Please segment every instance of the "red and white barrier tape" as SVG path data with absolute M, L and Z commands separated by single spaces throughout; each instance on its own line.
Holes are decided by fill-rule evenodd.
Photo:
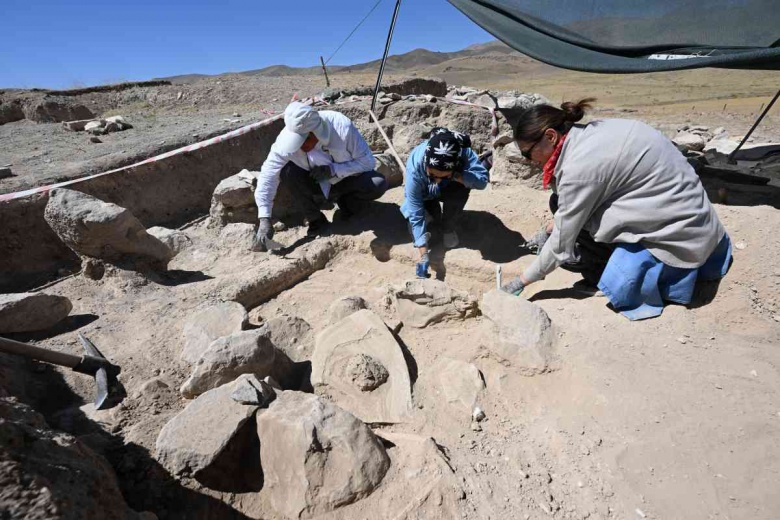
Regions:
M 190 145 L 186 146 L 149 158 L 137 163 L 101 173 L 44 186 L 7 194 L 0 194 L 0 202 L 5 202 L 22 198 L 39 193 L 45 193 L 53 189 L 68 186 L 89 180 L 162 160 L 180 154 L 193 152 L 244 134 L 278 119 L 284 115 L 280 113 L 261 121 L 247 125 L 224 134 Z M 307 98 L 301 102 L 312 104 L 322 101 L 318 98 Z M 292 100 L 298 100 L 296 95 Z M 262 112 L 271 113 L 263 109 Z

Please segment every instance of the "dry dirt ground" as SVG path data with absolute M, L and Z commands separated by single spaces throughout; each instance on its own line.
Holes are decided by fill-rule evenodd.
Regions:
M 392 469 L 376 492 L 362 501 L 338 510 L 331 518 L 583 518 L 775 519 L 780 508 L 780 295 L 780 244 L 774 237 L 780 217 L 773 207 L 716 206 L 736 246 L 734 267 L 718 287 L 704 287 L 692 308 L 670 306 L 659 319 L 632 323 L 607 308 L 605 299 L 575 291 L 576 276 L 559 270 L 525 294 L 550 314 L 557 336 L 555 370 L 528 378 L 495 360 L 474 341 L 481 318 L 436 324 L 424 329 L 402 328 L 399 335 L 412 357 L 414 413 L 409 423 L 375 428 L 376 433 L 394 441 Z M 280 233 L 278 240 L 301 244 L 284 258 L 249 252 L 247 228 L 220 234 L 203 221 L 185 230 L 194 243 L 171 262 L 171 275 L 154 282 L 126 272 L 95 283 L 76 276 L 54 284 L 47 291 L 68 296 L 75 305 L 70 319 L 53 333 L 16 337 L 52 349 L 79 352 L 75 329 L 86 334 L 121 371 L 128 397 L 114 410 L 92 414 L 93 423 L 77 407 L 93 399 L 91 379 L 38 366 L 41 381 L 59 381 L 58 386 L 45 389 L 43 411 L 53 426 L 77 433 L 112 463 L 129 506 L 138 511 L 153 511 L 161 518 L 277 518 L 263 494 L 221 494 L 202 488 L 196 481 L 175 481 L 153 459 L 155 440 L 162 426 L 188 403 L 177 391 L 191 370 L 180 358 L 182 322 L 194 309 L 242 282 L 290 263 L 307 248 L 334 247 L 338 252 L 326 267 L 250 310 L 253 325 L 281 313 L 301 316 L 318 332 L 325 327 L 328 304 L 341 296 L 359 295 L 379 312 L 388 286 L 401 284 L 414 274 L 413 251 L 397 206 L 404 193 L 396 187 L 356 220 L 333 226 L 331 236 L 303 245 L 301 228 Z M 57 124 L 12 123 L 0 127 L 0 165 L 12 163 L 16 177 L 0 181 L 0 193 L 102 170 L 267 117 L 260 109 L 280 111 L 293 92 L 287 78 L 227 79 L 136 93 L 134 97 L 95 102 L 101 114 L 123 113 L 136 128 L 104 137 L 104 144 L 90 145 L 84 135 L 64 133 Z M 676 75 L 707 90 L 693 99 L 674 85 L 623 77 L 535 76 L 493 86 L 540 92 L 552 100 L 570 92 L 571 81 L 579 81 L 576 93 L 606 97 L 602 112 L 671 126 L 686 123 L 724 126 L 733 137 L 743 134 L 777 76 L 765 75 L 737 90 L 714 92 L 710 86 L 721 70 Z M 505 277 L 513 276 L 532 260 L 517 246 L 547 218 L 547 194 L 511 184 L 473 193 L 464 216 L 461 247 L 434 255 L 435 270 L 450 285 L 478 297 L 495 286 L 495 265 L 502 263 Z M 469 413 L 444 402 L 438 383 L 436 365 L 445 356 L 472 362 L 483 372 L 487 388 L 482 404 L 488 418 L 473 432 Z M 455 472 L 440 479 L 418 447 L 403 434 L 434 438 Z M 757 135 L 757 140 L 779 140 L 777 107 Z M 295 78 L 295 90 L 306 96 L 322 89 L 319 78 Z M 154 377 L 168 384 L 151 394 L 142 389 Z M 368 84 L 370 79 L 337 77 L 333 81 Z M 638 83 L 630 95 L 623 89 L 630 80 Z M 650 92 L 664 92 L 664 99 L 653 102 Z M 240 112 L 241 123 L 224 122 Z M 610 80 L 618 97 L 606 92 Z
M 480 318 L 437 324 L 424 329 L 401 328 L 399 336 L 412 355 L 414 413 L 410 423 L 375 429 L 378 434 L 409 433 L 434 438 L 455 468 L 452 486 L 464 490 L 421 506 L 422 518 L 775 518 L 780 505 L 777 484 L 780 473 L 780 270 L 776 266 L 779 244 L 766 238 L 780 223 L 780 214 L 767 207 L 717 207 L 737 247 L 734 266 L 712 297 L 714 286 L 702 292 L 693 308 L 670 306 L 659 319 L 632 323 L 608 309 L 604 298 L 584 296 L 571 287 L 578 277 L 559 270 L 527 295 L 551 316 L 558 338 L 555 371 L 527 378 L 496 361 L 474 341 Z M 96 416 L 116 439 L 112 448 L 96 443 L 116 467 L 127 501 L 133 509 L 154 511 L 162 518 L 190 518 L 209 510 L 214 518 L 240 513 L 252 518 L 275 518 L 263 495 L 220 495 L 201 488 L 193 481 L 174 483 L 152 459 L 156 435 L 168 419 L 187 404 L 176 390 L 189 374 L 189 367 L 179 359 L 182 322 L 192 309 L 221 295 L 226 288 L 290 261 L 306 249 L 330 240 L 340 251 L 329 265 L 249 312 L 255 325 L 282 312 L 303 317 L 317 332 L 325 327 L 328 303 L 344 295 L 359 295 L 379 311 L 388 285 L 399 284 L 413 276 L 412 249 L 396 206 L 403 194 L 401 188 L 391 190 L 356 221 L 335 225 L 332 237 L 305 244 L 282 258 L 247 251 L 247 230 L 219 235 L 202 223 L 186 230 L 194 244 L 172 261 L 173 276 L 163 285 L 128 274 L 95 283 L 72 277 L 48 289 L 74 301 L 73 314 L 92 322 L 81 328 L 123 372 L 121 378 L 129 396 L 117 409 Z M 448 284 L 478 297 L 495 286 L 495 263 L 503 263 L 505 276 L 512 276 L 531 260 L 516 246 L 546 218 L 546 194 L 523 187 L 501 187 L 473 193 L 464 218 L 461 247 L 436 256 L 436 269 Z M 396 465 L 372 497 L 337 511 L 335 518 L 395 518 L 425 490 L 411 489 L 407 481 L 419 476 L 401 444 L 389 450 Z M 487 418 L 480 433 L 471 430 L 469 413 L 444 402 L 434 368 L 443 355 L 472 362 L 482 370 L 488 388 L 482 402 Z M 93 387 L 88 378 L 63 373 L 66 382 L 87 403 Z M 48 348 L 78 351 L 72 333 L 41 341 Z M 151 398 L 140 390 L 145 380 L 161 377 L 171 388 Z M 279 239 L 291 244 L 302 237 L 298 228 L 283 233 Z M 74 422 L 78 410 L 60 414 L 60 428 Z M 221 510 L 203 496 L 207 494 L 230 505 Z

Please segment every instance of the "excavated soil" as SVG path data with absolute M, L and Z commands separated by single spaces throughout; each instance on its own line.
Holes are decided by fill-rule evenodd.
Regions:
M 402 328 L 398 336 L 408 350 L 415 408 L 409 423 L 375 427 L 376 434 L 396 441 L 389 451 L 394 466 L 377 491 L 367 499 L 335 511 L 332 518 L 404 517 L 443 518 L 775 518 L 780 502 L 775 488 L 780 468 L 780 352 L 779 270 L 773 267 L 780 247 L 767 237 L 780 223 L 780 217 L 771 207 L 716 207 L 736 245 L 734 267 L 720 285 L 703 288 L 692 308 L 670 306 L 659 319 L 632 323 L 607 308 L 605 299 L 576 292 L 576 276 L 559 270 L 526 295 L 550 315 L 558 338 L 557 359 L 551 372 L 527 378 L 492 358 L 474 341 L 481 318 L 435 324 L 423 329 Z M 188 403 L 176 391 L 191 370 L 180 358 L 182 321 L 200 304 L 232 292 L 238 285 L 268 272 L 284 272 L 292 262 L 315 251 L 325 251 L 331 261 L 297 283 L 281 280 L 281 293 L 255 293 L 249 320 L 255 325 L 280 313 L 301 316 L 318 332 L 327 325 L 327 306 L 342 295 L 362 296 L 379 315 L 392 314 L 383 301 L 389 285 L 398 285 L 413 276 L 413 252 L 397 209 L 403 190 L 393 189 L 354 220 L 334 225 L 331 236 L 307 242 L 300 227 L 278 234 L 279 241 L 298 246 L 283 257 L 247 251 L 252 226 L 235 225 L 220 234 L 202 222 L 185 230 L 194 243 L 171 262 L 169 275 L 154 282 L 130 273 L 118 273 L 99 282 L 70 277 L 47 290 L 70 297 L 74 304 L 72 324 L 94 341 L 108 358 L 123 368 L 120 378 L 129 396 L 115 409 L 94 414 L 106 434 L 85 437 L 114 464 L 128 505 L 139 511 L 153 511 L 161 518 L 277 518 L 263 494 L 223 494 L 208 490 L 193 481 L 174 482 L 151 457 L 161 426 Z M 545 193 L 521 187 L 501 187 L 473 193 L 464 216 L 461 247 L 434 256 L 435 271 L 451 286 L 478 297 L 495 286 L 495 263 L 503 264 L 505 277 L 516 275 L 530 260 L 517 245 L 534 232 L 545 218 Z M 444 356 L 472 362 L 482 371 L 487 387 L 482 406 L 487 415 L 480 431 L 472 431 L 470 414 L 443 400 L 434 366 Z M 407 484 L 421 470 L 418 454 L 395 437 L 401 433 L 433 438 L 455 472 L 447 482 L 457 490 L 431 506 L 425 490 Z M 92 398 L 93 385 L 89 378 L 62 372 L 67 383 L 85 403 Z M 48 348 L 78 352 L 75 335 L 68 332 L 39 342 Z M 71 408 L 54 426 L 78 431 L 79 411 Z M 148 393 L 145 381 L 160 378 L 170 387 Z

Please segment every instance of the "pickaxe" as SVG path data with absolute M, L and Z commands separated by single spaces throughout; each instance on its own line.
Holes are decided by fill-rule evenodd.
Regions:
M 97 390 L 94 404 L 97 410 L 108 408 L 114 403 L 108 399 L 110 391 L 119 386 L 116 377 L 122 368 L 109 362 L 98 350 L 92 342 L 79 333 L 78 336 L 86 353 L 81 356 L 59 352 L 0 337 L 0 352 L 21 356 L 62 366 L 68 367 L 77 372 L 90 375 L 96 378 Z

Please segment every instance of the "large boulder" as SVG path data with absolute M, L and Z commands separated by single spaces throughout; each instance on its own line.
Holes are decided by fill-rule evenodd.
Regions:
M 372 312 L 364 309 L 351 314 L 323 331 L 317 336 L 316 345 L 312 361 L 311 383 L 317 394 L 326 396 L 365 422 L 374 423 L 394 423 L 406 420 L 412 408 L 410 376 L 403 353 L 398 343 L 381 318 Z
M 132 520 L 144 518 L 155 518 L 154 515 L 138 514 L 127 506 L 121 492 L 114 472 L 107 460 L 92 450 L 75 437 L 50 429 L 43 417 L 28 406 L 18 402 L 13 398 L 0 398 L 0 509 L 2 518 L 15 519 L 58 519 L 97 518 L 111 520 Z
M 259 490 L 262 480 L 258 455 L 259 449 L 254 418 L 258 405 L 245 405 L 232 398 L 233 394 L 247 384 L 260 388 L 262 384 L 254 375 L 248 374 L 240 377 L 233 382 L 208 391 L 198 397 L 163 427 L 156 441 L 156 459 L 174 475 L 191 477 L 210 488 L 232 492 Z
M 107 203 L 89 195 L 69 189 L 58 188 L 51 191 L 45 211 L 45 220 L 63 242 L 79 255 L 103 260 L 116 265 L 134 268 L 143 268 L 164 269 L 174 254 L 170 247 L 148 233 L 139 220 L 128 210 L 112 203 Z
M 254 374 L 261 378 L 270 376 L 281 383 L 283 387 L 288 387 L 294 372 L 292 362 L 283 351 L 275 347 L 266 328 L 239 332 L 220 338 L 213 342 L 198 360 L 190 377 L 181 387 L 182 396 L 192 398 L 235 379 L 242 374 Z
M 180 356 L 182 360 L 192 363 L 196 363 L 208 349 L 211 344 L 221 337 L 230 335 L 240 331 L 248 326 L 248 314 L 242 305 L 235 302 L 219 302 L 201 308 L 189 316 L 183 327 L 183 341 L 184 345 Z
M 344 410 L 314 395 L 285 390 L 257 419 L 259 436 L 261 440 L 261 459 L 265 478 L 264 489 L 272 506 L 282 514 L 290 518 L 306 518 L 331 511 L 340 506 L 354 502 L 370 494 L 381 482 L 390 465 L 390 460 L 382 444 L 366 425 Z
M 382 154 L 375 154 L 374 156 L 376 160 L 376 170 L 384 176 L 388 183 L 390 189 L 402 185 L 404 180 L 404 171 L 398 164 L 394 157 L 390 152 L 387 152 Z
M 69 299 L 63 296 L 46 294 L 40 293 L 26 293 L 0 294 L 0 333 L 28 332 L 47 329 L 55 325 L 67 317 L 72 309 L 72 304 Z
M 224 179 L 218 184 L 213 193 L 210 214 L 213 224 L 223 226 L 229 223 L 255 223 L 257 219 L 257 209 L 254 197 L 254 186 L 258 172 L 252 172 L 245 169 L 237 174 Z
M 483 346 L 502 362 L 510 365 L 524 375 L 533 375 L 549 371 L 554 358 L 554 336 L 550 319 L 542 308 L 522 298 L 494 289 L 483 296 L 481 310 L 484 316 L 482 340 Z
M 477 301 L 468 293 L 450 288 L 446 283 L 438 280 L 432 280 L 414 279 L 406 282 L 403 286 L 390 288 L 390 296 L 403 323 L 416 328 L 423 328 L 431 324 L 447 320 L 458 319 L 460 320 L 476 316 L 478 312 Z

